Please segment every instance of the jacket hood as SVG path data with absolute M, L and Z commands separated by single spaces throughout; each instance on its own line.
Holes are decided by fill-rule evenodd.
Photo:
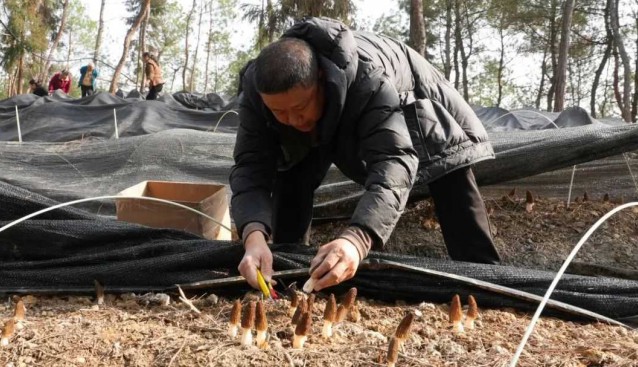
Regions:
M 357 44 L 353 34 L 346 25 L 336 20 L 328 18 L 306 18 L 291 27 L 284 33 L 283 37 L 293 37 L 303 39 L 316 49 L 319 54 L 332 62 L 342 71 L 346 74 L 347 80 L 351 83 L 356 74 L 358 59 Z
M 318 123 L 318 145 L 324 145 L 329 143 L 336 132 L 344 107 L 348 89 L 355 79 L 357 73 L 358 57 L 357 44 L 353 34 L 346 25 L 336 20 L 325 18 L 305 18 L 286 31 L 282 37 L 292 37 L 302 39 L 310 44 L 319 55 L 319 65 L 324 74 L 325 86 L 326 104 L 322 118 Z

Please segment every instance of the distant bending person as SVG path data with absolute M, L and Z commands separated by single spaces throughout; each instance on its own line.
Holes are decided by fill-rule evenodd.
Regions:
M 32 78 L 29 82 L 29 86 L 30 90 L 31 93 L 41 97 L 44 96 L 48 96 L 48 93 L 46 89 L 42 87 L 41 83 L 33 79 Z
M 81 89 L 81 96 L 85 97 L 93 94 L 95 90 L 95 85 L 97 78 L 99 74 L 93 63 L 88 63 L 88 64 L 80 68 L 80 78 L 78 84 Z
M 71 85 L 71 77 L 69 72 L 67 69 L 63 69 L 63 70 L 53 75 L 49 82 L 49 94 L 52 94 L 54 91 L 59 89 L 63 91 L 64 93 L 69 94 Z
M 164 83 L 162 76 L 161 68 L 156 58 L 148 52 L 143 52 L 143 60 L 145 64 L 145 72 L 149 87 L 149 91 L 146 97 L 147 100 L 155 100 L 157 97 L 159 92 L 161 92 L 163 87 Z

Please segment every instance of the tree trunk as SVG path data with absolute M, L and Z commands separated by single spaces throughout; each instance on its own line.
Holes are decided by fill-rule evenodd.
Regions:
M 622 60 L 623 72 L 623 91 L 621 97 L 618 101 L 622 117 L 625 122 L 631 122 L 631 74 L 630 61 L 624 45 L 623 37 L 619 29 L 619 22 L 618 18 L 619 14 L 618 7 L 618 0 L 612 0 L 611 3 L 612 7 L 610 10 L 610 23 L 614 39 L 614 43 L 617 48 L 618 54 Z
M 69 27 L 68 34 L 68 48 L 67 53 L 66 62 L 67 68 L 69 64 L 70 65 L 71 54 L 72 46 L 72 29 L 73 28 Z
M 69 6 L 69 0 L 65 0 L 63 4 L 63 10 L 59 28 L 58 29 L 56 36 L 52 43 L 47 57 L 45 63 L 42 73 L 40 76 L 40 80 L 44 80 L 48 74 L 53 54 L 57 48 L 60 41 L 63 35 L 68 15 Z M 71 46 L 69 43 L 69 50 Z
M 547 96 L 547 111 L 553 111 L 553 100 L 556 83 L 557 58 L 556 43 L 557 39 L 556 24 L 556 14 L 558 6 L 556 0 L 552 0 L 551 6 L 550 23 L 550 34 L 549 45 L 550 57 L 552 68 L 552 75 L 549 79 L 550 85 Z
M 193 4 L 190 12 L 187 17 L 186 25 L 185 44 L 184 52 L 185 56 L 184 67 L 182 73 L 183 91 L 188 91 L 187 86 L 187 80 L 188 80 L 186 76 L 188 68 L 189 60 L 189 44 L 190 26 L 192 18 L 196 5 L 196 0 L 193 0 Z
M 206 51 L 205 75 L 204 88 L 204 93 L 207 93 L 208 89 L 209 75 L 209 65 L 212 46 L 213 22 L 213 0 L 209 0 L 209 26 L 207 42 Z M 263 17 L 263 12 L 262 15 Z
M 452 21 L 452 0 L 446 0 L 446 15 L 445 38 L 445 47 L 444 68 L 444 72 L 445 78 L 449 80 L 451 73 L 452 68 L 451 53 L 451 43 Z
M 634 92 L 631 115 L 633 123 L 637 123 L 638 115 L 638 37 L 637 35 L 636 42 L 635 68 L 634 71 Z M 636 17 L 636 30 L 638 34 L 638 17 Z
M 201 7 L 199 14 L 198 26 L 197 41 L 193 59 L 193 66 L 191 72 L 190 81 L 189 86 L 190 84 L 189 91 L 196 91 L 195 78 L 196 78 L 197 70 L 196 65 L 197 67 L 197 60 L 200 43 L 200 39 L 202 20 L 202 16 L 204 12 L 204 2 L 202 2 Z
M 609 19 L 610 15 L 611 2 L 612 0 L 607 0 L 606 6 L 604 10 L 604 16 L 605 28 L 607 33 L 606 46 L 602 59 L 595 73 L 594 80 L 592 86 L 592 90 L 590 102 L 590 113 L 592 117 L 596 118 L 596 92 L 598 88 L 600 81 L 601 76 L 603 72 L 611 54 L 613 42 L 613 37 L 612 37 Z
M 104 25 L 104 12 L 106 0 L 101 0 L 100 14 L 99 17 L 98 29 L 96 39 L 94 54 L 93 61 L 96 66 L 100 55 L 100 50 L 102 42 L 102 38 Z
M 541 66 L 541 77 L 538 91 L 537 96 L 535 103 L 535 108 L 540 110 L 540 106 L 543 93 L 544 89 L 545 80 L 547 73 L 547 46 L 545 46 L 543 56 L 543 60 Z
M 140 9 L 140 11 L 134 22 L 131 26 L 125 38 L 123 46 L 122 55 L 114 71 L 113 79 L 112 79 L 109 90 L 110 93 L 115 93 L 121 72 L 126 60 L 129 50 L 131 41 L 133 37 L 137 31 L 141 23 L 150 9 L 150 4 L 151 0 L 142 0 L 144 1 Z
M 571 26 L 575 0 L 566 0 L 562 17 L 561 36 L 557 69 L 554 73 L 555 79 L 554 112 L 560 112 L 564 109 L 565 101 L 566 80 L 567 68 L 567 60 L 569 55 L 570 41 Z
M 410 30 L 409 45 L 417 52 L 424 57 L 426 56 L 426 37 L 425 24 L 423 12 L 423 0 L 411 0 L 410 19 Z
M 24 58 L 24 54 L 21 54 L 21 55 L 18 61 L 17 70 L 17 75 L 15 83 L 16 90 L 16 94 L 22 94 L 22 90 L 23 82 L 22 83 L 23 77 Z
M 496 103 L 496 107 L 500 107 L 503 97 L 503 75 L 505 67 L 505 63 L 504 59 L 505 57 L 504 30 L 504 24 L 501 18 L 501 26 L 499 27 L 500 45 L 500 50 L 499 65 L 497 74 L 498 86 L 498 94 Z
M 454 62 L 455 76 L 455 87 L 458 91 L 461 84 L 462 80 L 460 67 L 458 58 L 460 53 L 464 53 L 464 49 L 461 31 L 461 20 L 460 7 L 459 0 L 454 0 L 455 26 L 455 58 Z
M 139 90 L 142 94 L 146 85 L 146 74 L 144 68 L 144 64 L 142 58 L 143 52 L 147 51 L 146 42 L 146 27 L 150 18 L 150 5 L 148 11 L 143 20 L 141 24 L 140 31 L 140 38 L 139 47 L 137 55 L 137 60 L 136 64 L 139 71 L 136 74 L 141 80 L 139 84 Z
M 596 92 L 598 89 L 602 72 L 603 72 L 611 54 L 612 45 L 612 41 L 613 40 L 609 39 L 601 61 L 595 73 L 594 80 L 592 84 L 592 90 L 590 102 L 590 112 L 591 116 L 595 118 L 597 117 L 596 110 Z

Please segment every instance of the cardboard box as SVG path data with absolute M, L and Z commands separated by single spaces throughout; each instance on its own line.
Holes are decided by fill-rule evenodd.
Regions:
M 211 220 L 189 210 L 161 202 L 139 199 L 127 199 L 123 198 L 116 200 L 117 219 L 156 228 L 173 228 L 190 232 L 212 240 L 231 240 L 231 233 Z M 144 181 L 122 191 L 117 195 L 132 197 L 149 197 L 172 201 L 198 210 L 210 216 L 230 228 L 230 216 L 226 189 L 224 185 L 160 181 Z

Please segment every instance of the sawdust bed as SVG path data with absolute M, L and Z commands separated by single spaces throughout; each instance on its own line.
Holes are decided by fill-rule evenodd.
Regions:
M 320 337 L 321 315 L 326 300 L 320 299 L 315 304 L 313 331 L 303 350 L 291 349 L 292 329 L 285 302 L 267 305 L 271 338 L 268 349 L 242 348 L 238 339 L 231 340 L 226 334 L 232 300 L 205 294 L 192 302 L 203 312 L 197 315 L 175 298 L 168 306 L 149 304 L 147 298 L 129 295 L 108 297 L 104 305 L 97 306 L 90 297 L 27 297 L 27 321 L 23 330 L 18 330 L 8 346 L 0 348 L 0 364 L 10 366 L 237 366 L 383 366 L 388 339 L 407 310 L 417 313 L 413 331 L 399 357 L 398 366 L 507 366 L 532 315 L 511 309 L 481 310 L 476 329 L 459 334 L 453 332 L 448 325 L 448 305 L 425 303 L 408 305 L 400 301 L 395 304 L 386 304 L 371 300 L 358 300 L 361 319 L 357 322 L 346 321 L 336 326 L 334 339 L 325 340 Z M 567 208 L 562 200 L 538 198 L 531 213 L 525 210 L 524 196 L 504 194 L 486 198 L 497 245 L 505 264 L 555 271 L 583 233 L 615 204 L 596 198 L 574 203 Z M 638 332 L 595 322 L 582 323 L 542 317 L 526 348 L 518 366 L 638 366 Z M 638 224 L 635 211 L 629 210 L 615 216 L 586 244 L 577 260 L 582 263 L 633 270 L 637 269 Z M 428 202 L 409 205 L 388 245 L 389 251 L 445 258 L 445 250 Z M 312 238 L 318 243 L 332 237 L 345 223 L 317 225 Z M 5 319 L 12 315 L 14 303 L 7 301 L 0 304 L 0 315 Z

